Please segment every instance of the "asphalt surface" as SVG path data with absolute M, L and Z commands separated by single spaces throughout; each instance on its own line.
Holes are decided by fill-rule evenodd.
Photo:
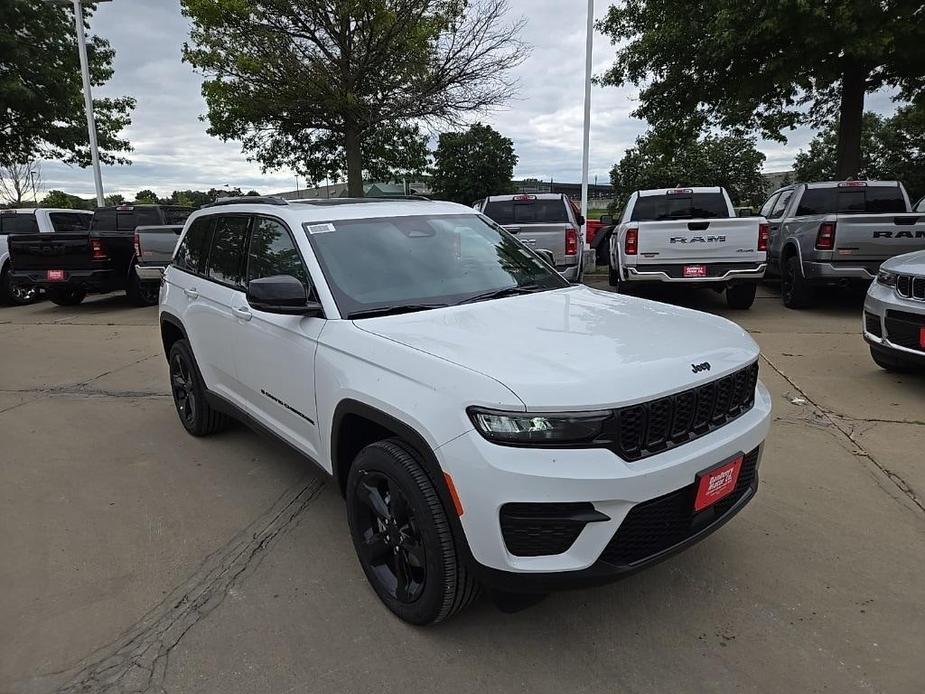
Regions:
M 678 292 L 664 299 L 727 315 L 749 329 L 762 347 L 762 378 L 774 395 L 774 421 L 762 464 L 760 493 L 744 512 L 708 540 L 656 567 L 607 587 L 556 594 L 526 611 L 505 615 L 486 600 L 438 628 L 422 629 L 402 624 L 383 608 L 365 582 L 348 537 L 342 501 L 335 488 L 297 456 L 269 439 L 241 427 L 210 439 L 193 439 L 179 425 L 168 391 L 154 309 L 137 309 L 115 294 L 66 309 L 47 303 L 0 309 L 0 692 L 373 692 L 879 692 L 922 693 L 925 685 L 925 376 L 893 376 L 875 367 L 860 336 L 860 297 L 833 295 L 813 311 L 790 312 L 764 287 L 752 311 L 727 312 L 720 297 L 709 292 Z

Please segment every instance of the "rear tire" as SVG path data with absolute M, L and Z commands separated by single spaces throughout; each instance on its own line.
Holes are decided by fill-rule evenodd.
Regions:
M 14 306 L 28 304 L 35 300 L 38 294 L 37 288 L 23 288 L 13 285 L 8 266 L 0 272 L 0 303 Z
M 348 475 L 346 497 L 350 531 L 361 567 L 380 600 L 400 619 L 416 625 L 430 625 L 443 621 L 470 604 L 479 594 L 479 586 L 457 551 L 447 515 L 433 484 L 421 465 L 416 452 L 400 439 L 392 438 L 368 445 L 357 455 Z
M 62 288 L 50 288 L 46 290 L 47 295 L 50 301 L 55 304 L 61 306 L 74 306 L 79 304 L 86 298 L 86 290 L 79 288 Z
M 178 416 L 185 429 L 192 435 L 197 437 L 209 435 L 227 428 L 231 420 L 224 414 L 211 407 L 206 399 L 206 389 L 192 353 L 186 340 L 178 340 L 171 347 L 168 358 L 171 390 Z
M 126 294 L 130 302 L 135 305 L 141 307 L 146 307 L 158 304 L 160 287 L 159 283 L 151 282 L 145 282 L 140 279 L 135 271 L 133 266 L 130 270 L 131 276 L 127 284 L 126 290 Z
M 795 254 L 787 258 L 782 269 L 781 289 L 783 302 L 786 307 L 792 309 L 799 309 L 808 307 L 812 305 L 815 293 L 813 285 L 803 277 L 799 259 Z
M 757 287 L 757 283 L 750 282 L 728 285 L 725 291 L 727 304 L 731 309 L 740 310 L 748 310 L 753 304 L 755 299 Z

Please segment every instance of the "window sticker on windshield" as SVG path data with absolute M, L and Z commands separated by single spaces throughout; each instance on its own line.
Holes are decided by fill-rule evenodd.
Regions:
M 306 228 L 310 234 L 315 234 L 332 232 L 336 231 L 334 225 L 330 223 L 325 223 L 323 224 L 314 224 L 306 225 Z

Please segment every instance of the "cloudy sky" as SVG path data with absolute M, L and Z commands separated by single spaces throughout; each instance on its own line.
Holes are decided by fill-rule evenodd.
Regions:
M 177 189 L 205 189 L 227 185 L 267 193 L 293 189 L 296 181 L 287 170 L 262 175 L 259 166 L 248 162 L 237 143 L 210 138 L 199 118 L 206 110 L 200 91 L 201 77 L 180 60 L 181 45 L 188 35 L 188 23 L 180 12 L 177 0 L 117 0 L 101 4 L 91 23 L 91 31 L 109 39 L 116 52 L 114 78 L 95 95 L 132 95 L 138 102 L 126 135 L 134 146 L 131 166 L 103 167 L 104 191 L 132 197 L 139 189 L 150 188 L 164 196 Z M 527 20 L 523 39 L 534 46 L 531 57 L 517 71 L 521 86 L 519 97 L 505 108 L 480 118 L 513 139 L 520 160 L 515 176 L 568 181 L 580 180 L 584 54 L 585 4 L 577 0 L 510 0 L 512 17 L 524 16 Z M 645 123 L 629 116 L 635 105 L 635 90 L 593 87 L 590 177 L 605 183 L 611 166 L 645 129 Z M 66 167 L 55 161 L 43 164 L 45 189 L 61 189 L 80 195 L 93 195 L 90 170 Z M 811 139 L 813 132 L 803 129 L 794 131 L 787 145 L 762 141 L 760 148 L 767 155 L 766 171 L 786 170 L 791 166 L 794 154 Z M 594 74 L 602 72 L 611 62 L 615 51 L 604 36 L 595 34 Z M 870 95 L 866 107 L 883 113 L 894 110 L 886 94 Z M 602 16 L 610 2 L 597 0 L 597 17 Z

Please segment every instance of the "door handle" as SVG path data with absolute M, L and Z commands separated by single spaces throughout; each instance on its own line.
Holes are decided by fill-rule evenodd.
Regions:
M 234 316 L 244 321 L 248 321 L 252 318 L 252 314 L 247 307 L 241 307 L 239 308 L 232 308 L 232 312 Z
M 190 288 L 188 289 L 183 289 L 184 293 L 187 297 L 191 299 L 195 299 L 199 297 L 199 292 L 194 288 Z

